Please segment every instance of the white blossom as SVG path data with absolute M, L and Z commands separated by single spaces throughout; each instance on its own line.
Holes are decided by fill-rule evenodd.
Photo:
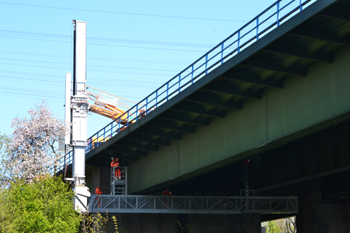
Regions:
M 43 101 L 28 111 L 28 116 L 20 118 L 14 118 L 11 125 L 14 129 L 11 142 L 7 152 L 6 167 L 11 170 L 11 176 L 31 181 L 42 174 L 50 173 L 51 169 L 58 166 L 58 161 L 62 155 L 58 149 L 58 142 L 60 138 L 63 138 L 67 130 L 63 122 L 55 117 L 50 109 L 47 105 L 46 101 Z

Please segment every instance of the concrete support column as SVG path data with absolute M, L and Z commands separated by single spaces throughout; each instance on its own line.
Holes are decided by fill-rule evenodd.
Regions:
M 322 195 L 321 180 L 314 180 L 304 184 L 299 192 L 301 193 L 298 195 L 299 201 L 299 212 L 296 216 L 297 225 L 297 229 L 298 233 L 346 233 L 350 232 L 350 203 L 322 203 Z

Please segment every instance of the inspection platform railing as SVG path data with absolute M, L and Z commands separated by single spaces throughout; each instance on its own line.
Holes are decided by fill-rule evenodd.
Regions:
M 257 16 L 217 45 L 212 49 L 183 70 L 127 111 L 121 116 L 97 132 L 88 139 L 88 145 L 86 149 L 87 152 L 97 148 L 101 143 L 106 141 L 140 119 L 184 90 L 199 80 L 210 72 L 241 52 L 273 30 L 318 0 L 278 0 Z M 66 161 L 69 165 L 72 162 L 71 153 L 67 153 Z M 60 166 L 63 170 L 64 163 Z M 97 140 L 100 143 L 92 143 Z
M 121 195 L 92 195 L 89 205 L 89 212 L 92 213 L 100 212 L 117 213 L 176 213 L 201 214 L 235 214 L 254 213 L 277 214 L 293 214 L 298 212 L 298 201 L 297 197 L 239 197 L 199 196 L 155 196 Z

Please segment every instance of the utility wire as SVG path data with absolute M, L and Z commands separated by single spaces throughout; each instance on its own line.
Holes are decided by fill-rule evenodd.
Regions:
M 96 57 L 89 57 L 88 55 L 87 59 L 89 60 L 108 61 L 126 62 L 139 63 L 148 63 L 167 64 L 168 64 L 188 65 L 188 62 L 168 61 L 147 60 L 127 59 L 126 58 L 120 59 L 116 58 Z M 72 59 L 72 56 L 63 55 L 57 54 L 37 53 L 10 51 L 0 50 L 0 53 L 9 54 L 13 55 L 14 54 L 18 55 L 31 56 L 42 56 L 47 58 L 48 57 L 68 58 Z
M 193 17 L 179 16 L 159 15 L 154 14 L 150 14 L 132 13 L 126 12 L 112 11 L 100 10 L 82 9 L 76 8 L 62 7 L 52 6 L 42 5 L 26 4 L 20 3 L 4 2 L 0 2 L 0 4 L 14 5 L 19 6 L 33 7 L 44 8 L 55 9 L 62 10 L 79 11 L 90 12 L 108 14 L 119 14 L 123 15 L 144 16 L 151 17 L 172 18 L 176 19 L 197 20 L 213 21 L 230 22 L 245 22 L 247 21 L 229 19 L 225 19 L 205 18 Z

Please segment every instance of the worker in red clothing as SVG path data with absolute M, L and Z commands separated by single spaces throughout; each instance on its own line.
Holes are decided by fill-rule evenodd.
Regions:
M 112 160 L 111 165 L 112 168 L 115 168 L 115 178 L 116 180 L 120 180 L 121 178 L 121 170 L 119 168 L 119 159 L 117 158 L 111 157 Z
M 169 189 L 167 188 L 162 192 L 162 196 L 172 196 L 173 195 L 171 191 L 167 190 Z
M 100 185 L 98 185 L 95 191 L 95 195 L 101 195 L 103 194 L 100 188 Z M 97 196 L 96 196 L 96 200 L 98 200 L 98 208 L 102 207 L 101 206 L 101 197 Z

